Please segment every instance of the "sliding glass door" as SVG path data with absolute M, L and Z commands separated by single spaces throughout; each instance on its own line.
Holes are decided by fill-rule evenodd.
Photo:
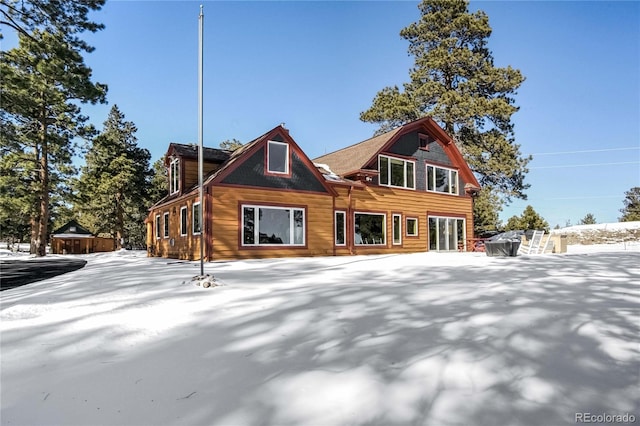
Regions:
M 465 219 L 459 218 L 429 216 L 428 220 L 429 232 L 429 251 L 455 251 L 460 248 L 464 248 L 465 239 Z

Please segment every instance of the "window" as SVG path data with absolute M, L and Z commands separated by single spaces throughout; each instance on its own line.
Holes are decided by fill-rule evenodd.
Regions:
M 354 213 L 354 243 L 357 245 L 366 245 L 371 244 L 382 245 L 386 245 L 386 223 L 384 214 L 362 213 Z
M 429 136 L 425 134 L 419 133 L 418 136 L 419 141 L 419 145 L 420 149 L 428 151 L 429 149 L 429 145 L 428 145 L 430 140 Z
M 173 159 L 170 164 L 169 171 L 169 191 L 171 195 L 179 191 L 180 176 L 179 167 L 179 159 Z
M 164 232 L 164 238 L 168 238 L 169 236 L 169 213 L 167 212 L 165 212 L 163 216 Z
M 401 236 L 402 232 L 401 221 L 402 219 L 400 214 L 393 214 L 392 218 L 393 228 L 393 233 L 392 237 L 393 243 L 394 245 L 398 245 L 402 244 L 402 241 Z
M 77 229 L 76 226 L 72 226 L 69 228 L 69 232 L 74 233 L 78 230 Z
M 409 236 L 418 236 L 418 219 L 416 218 L 407 218 L 406 221 L 406 235 Z
M 181 236 L 186 236 L 187 234 L 187 226 L 188 222 L 187 217 L 187 206 L 182 206 L 180 212 L 180 232 Z
M 201 211 L 200 213 L 201 206 L 200 202 L 198 202 L 193 204 L 192 211 L 192 233 L 193 235 L 200 234 L 201 232 L 201 226 L 200 219 Z
M 289 145 L 285 143 L 273 141 L 268 141 L 267 164 L 267 171 L 270 173 L 285 174 L 289 174 Z
M 456 170 L 429 165 L 427 165 L 427 190 L 430 191 L 454 194 L 458 195 L 458 173 Z
M 159 239 L 161 235 L 161 228 L 160 219 L 160 215 L 156 215 L 155 218 L 155 235 L 157 239 Z
M 343 211 L 335 211 L 335 246 L 344 246 L 346 243 L 346 228 L 345 230 L 346 222 L 346 213 Z
M 258 206 L 242 205 L 242 246 L 270 246 L 279 245 L 304 246 L 305 242 L 305 210 L 301 208 L 280 207 L 270 206 Z
M 429 249 L 436 251 L 455 251 L 464 246 L 465 238 L 465 219 L 460 218 L 442 217 L 429 217 Z
M 380 155 L 379 158 L 379 181 L 380 185 L 387 186 L 404 188 L 415 189 L 415 169 L 414 162 Z

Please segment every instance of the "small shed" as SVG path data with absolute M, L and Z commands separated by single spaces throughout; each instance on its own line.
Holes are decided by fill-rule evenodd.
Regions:
M 115 239 L 109 238 L 97 237 L 88 230 L 80 225 L 77 221 L 72 220 L 52 233 L 51 238 L 51 252 L 54 254 L 84 254 L 88 253 L 114 251 L 116 246 Z

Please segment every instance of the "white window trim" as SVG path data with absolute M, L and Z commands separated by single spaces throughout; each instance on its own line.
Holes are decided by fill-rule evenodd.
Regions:
M 338 210 L 334 212 L 334 245 L 337 246 L 346 246 L 347 237 L 346 228 L 346 211 Z M 338 231 L 337 224 L 337 218 L 340 213 L 343 217 L 343 224 L 342 228 L 344 238 L 344 242 L 342 243 L 338 243 L 337 240 L 338 235 L 337 234 L 337 229 Z
M 243 204 L 241 207 L 241 219 L 240 228 L 242 236 L 240 240 L 243 247 L 302 247 L 306 246 L 306 209 L 301 207 L 276 206 L 264 205 Z M 259 224 L 258 213 L 260 208 L 271 209 L 289 210 L 292 213 L 297 210 L 302 211 L 302 243 L 296 243 L 294 238 L 295 222 L 294 214 L 290 214 L 289 220 L 290 232 L 290 242 L 287 244 L 259 244 Z M 244 208 L 254 208 L 254 244 L 246 244 L 244 241 Z
M 417 217 L 406 217 L 404 222 L 409 222 L 407 221 L 411 220 L 415 221 L 416 224 L 415 229 L 415 234 L 411 234 L 408 232 L 409 228 L 409 226 L 405 223 L 406 236 L 410 237 L 414 237 L 419 236 L 419 229 L 418 231 L 419 222 Z
M 459 195 L 459 170 L 452 168 L 439 166 L 434 164 L 426 163 L 425 168 L 425 185 L 426 191 L 434 193 L 441 194 L 457 196 Z M 449 172 L 449 191 L 446 192 L 438 191 L 434 189 L 429 189 L 429 178 L 428 167 L 434 167 L 434 175 L 436 169 L 445 170 Z M 453 181 L 451 178 L 451 172 L 456 172 L 456 192 L 451 192 L 451 182 Z M 435 176 L 432 177 L 435 183 Z
M 290 166 L 289 161 L 290 154 L 289 149 L 289 144 L 287 143 L 269 140 L 267 143 L 267 172 L 271 174 L 275 174 L 288 175 Z M 269 169 L 270 160 L 269 162 L 271 148 L 271 144 L 283 145 L 286 147 L 285 162 L 285 171 L 274 171 Z
M 188 230 L 187 232 L 188 225 L 188 221 L 187 206 L 183 206 L 180 210 L 180 235 L 183 236 L 187 236 Z M 183 220 L 182 222 L 183 210 L 185 213 L 186 219 L 184 229 L 183 228 Z
M 160 233 L 161 235 L 160 222 L 160 215 L 156 213 L 155 218 L 154 224 L 155 230 L 155 235 L 156 239 L 160 239 L 161 238 Z
M 392 245 L 402 245 L 402 215 L 400 214 L 392 214 Z M 394 237 L 395 237 L 394 233 L 395 229 L 394 228 L 395 224 L 394 221 L 397 216 L 399 218 L 398 222 L 400 227 L 398 235 L 400 241 L 396 242 Z
M 171 160 L 169 167 L 169 189 L 170 195 L 179 192 L 180 186 L 180 179 L 179 172 L 180 166 L 178 158 Z M 174 170 L 174 164 L 175 166 L 175 173 Z
M 399 186 L 391 184 L 391 162 L 389 161 L 387 168 L 387 184 L 380 183 L 380 178 L 378 178 L 378 182 L 380 186 L 385 186 L 394 188 L 398 188 L 412 190 L 416 190 L 416 162 L 412 160 L 401 158 L 380 154 L 378 158 L 378 171 L 382 170 L 381 169 L 380 165 L 382 157 L 391 160 L 403 161 L 404 165 L 403 166 L 405 186 Z M 407 163 L 413 164 L 413 187 L 406 186 L 407 170 Z
M 195 223 L 196 217 L 195 210 L 196 206 L 200 206 L 202 204 L 199 202 L 194 202 L 192 206 L 192 235 L 200 235 L 202 230 L 203 225 L 201 222 L 200 225 L 201 231 L 196 232 L 195 227 Z M 198 218 L 199 220 L 199 216 L 198 214 Z
M 165 239 L 169 238 L 169 213 L 167 212 L 166 211 L 163 215 L 163 231 L 164 237 Z
M 384 213 L 375 213 L 363 211 L 355 211 L 353 217 L 353 221 L 354 227 L 353 231 L 354 235 L 354 245 L 357 246 L 387 246 L 386 219 L 387 215 Z M 383 216 L 383 222 L 382 227 L 384 234 L 384 241 L 381 243 L 355 243 L 355 216 L 358 214 L 362 215 Z

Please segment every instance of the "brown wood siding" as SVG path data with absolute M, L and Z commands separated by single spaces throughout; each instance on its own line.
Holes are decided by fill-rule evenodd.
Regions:
M 199 168 L 197 159 L 181 159 L 181 165 L 184 170 L 182 175 L 184 180 L 184 185 L 181 189 L 183 192 L 187 190 L 197 184 L 199 180 L 198 176 L 198 172 Z M 204 176 L 206 176 L 213 171 L 219 169 L 221 164 L 207 162 L 203 162 L 203 168 Z
M 441 215 L 462 215 L 466 220 L 466 226 L 467 238 L 471 238 L 473 234 L 473 224 L 472 201 L 471 197 L 465 197 L 425 192 L 371 186 L 364 189 L 353 189 L 352 194 L 352 207 L 346 222 L 352 223 L 354 211 L 386 213 L 386 246 L 354 246 L 354 254 L 373 254 L 417 252 L 428 251 L 428 224 L 427 217 L 429 212 L 437 212 Z M 402 214 L 402 245 L 396 246 L 392 245 L 392 215 L 394 214 Z M 418 218 L 418 237 L 406 237 L 406 221 L 407 217 Z M 353 230 L 349 228 L 348 233 L 352 234 Z M 345 191 L 340 191 L 341 196 Z M 343 204 L 337 202 L 336 205 Z
M 193 205 L 199 198 L 195 195 L 150 211 L 149 220 L 148 218 L 147 237 L 148 252 L 150 256 L 155 256 L 187 260 L 200 260 L 200 234 L 193 235 L 192 230 L 192 221 Z M 187 206 L 187 236 L 180 235 L 181 208 Z M 169 238 L 164 238 L 164 213 L 169 212 Z M 156 238 L 155 219 L 156 215 L 160 215 L 161 230 L 161 234 L 160 238 Z M 170 243 L 173 239 L 173 245 Z
M 230 259 L 284 257 L 307 256 L 325 256 L 333 254 L 333 200 L 331 196 L 290 191 L 260 189 L 216 186 L 213 190 L 212 224 L 213 228 L 213 260 Z M 241 221 L 240 216 L 240 204 L 267 205 L 276 205 L 296 207 L 304 207 L 306 222 L 305 228 L 306 236 L 306 247 L 241 247 L 240 242 Z

